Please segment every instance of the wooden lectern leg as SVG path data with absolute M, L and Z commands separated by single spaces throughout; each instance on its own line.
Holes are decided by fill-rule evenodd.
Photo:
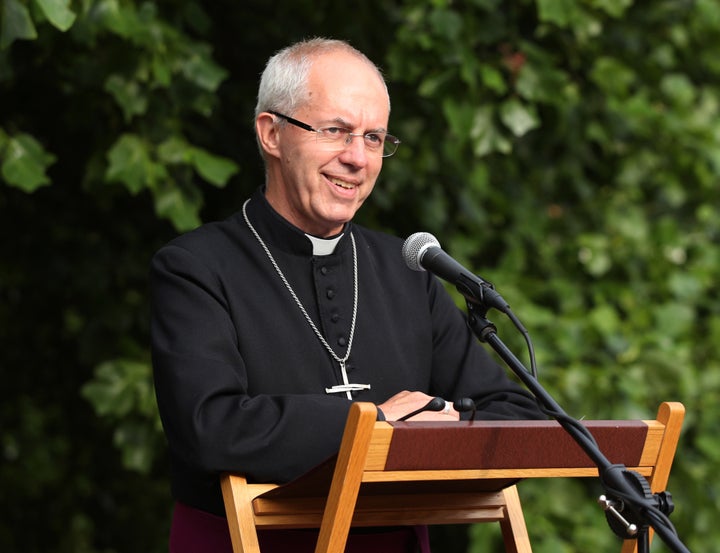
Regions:
M 665 430 L 652 475 L 648 479 L 652 493 L 658 493 L 666 490 L 672 465 L 679 441 L 686 408 L 680 403 L 676 402 L 663 402 L 658 409 L 657 420 L 665 425 Z M 638 553 L 637 540 L 624 540 L 622 546 L 621 553 Z M 649 532 L 649 542 L 652 542 L 654 531 L 650 527 Z
M 376 406 L 356 402 L 350 411 L 340 448 L 332 482 L 322 519 L 315 553 L 342 553 L 345 548 L 368 454 L 370 441 L 377 415 Z
M 526 525 L 518 492 L 516 485 L 503 489 L 503 494 L 505 501 L 505 517 L 500 521 L 506 553 L 532 553 L 532 550 Z
M 260 553 L 259 541 L 254 520 L 253 508 L 247 481 L 244 477 L 237 475 L 226 475 L 221 476 L 221 484 L 226 510 L 233 549 L 234 553 Z M 236 516 L 231 516 L 230 513 L 236 513 Z

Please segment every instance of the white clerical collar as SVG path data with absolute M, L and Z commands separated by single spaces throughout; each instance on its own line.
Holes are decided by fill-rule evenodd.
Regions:
M 306 234 L 306 236 L 311 242 L 313 246 L 313 255 L 320 256 L 328 255 L 333 253 L 343 234 L 341 234 L 333 238 L 326 239 Z

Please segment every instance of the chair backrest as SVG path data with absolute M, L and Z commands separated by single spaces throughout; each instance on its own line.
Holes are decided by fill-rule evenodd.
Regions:
M 356 403 L 351 407 L 338 456 L 295 481 L 281 486 L 249 483 L 241 474 L 222 475 L 222 489 L 235 553 L 259 553 L 256 528 L 320 528 L 316 553 L 342 553 L 351 526 L 383 526 L 468 523 L 496 521 L 500 523 L 507 553 L 531 553 L 531 547 L 515 482 L 527 478 L 597 476 L 597 470 L 587 456 L 556 421 L 481 421 L 446 423 L 424 422 L 376 422 L 377 410 L 372 403 Z M 665 489 L 679 438 L 684 412 L 681 403 L 662 403 L 656 420 L 587 421 L 583 423 L 592 433 L 607 458 L 645 475 L 654 493 Z M 626 540 L 622 553 L 635 551 L 635 540 Z

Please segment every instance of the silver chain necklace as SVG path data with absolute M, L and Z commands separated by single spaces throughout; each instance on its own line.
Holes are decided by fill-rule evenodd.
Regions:
M 343 380 L 343 384 L 324 389 L 327 394 L 345 392 L 348 399 L 352 400 L 352 391 L 370 389 L 370 384 L 351 384 L 348 379 L 346 365 L 351 353 L 355 329 L 358 304 L 358 287 L 357 250 L 354 235 L 350 233 L 353 255 L 353 286 L 354 290 L 352 319 L 347 349 L 345 355 L 342 359 L 336 354 L 312 320 L 264 241 L 251 223 L 247 215 L 246 208 L 250 198 L 243 203 L 242 211 L 245 222 L 260 245 L 305 318 L 319 340 L 335 361 L 339 364 Z

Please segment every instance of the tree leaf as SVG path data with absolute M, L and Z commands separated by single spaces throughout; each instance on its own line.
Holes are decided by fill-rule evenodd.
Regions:
M 609 95 L 621 97 L 625 97 L 630 91 L 633 84 L 637 79 L 636 75 L 626 64 L 619 60 L 614 58 L 603 56 L 596 59 L 592 68 L 591 75 L 594 82 Z
M 1 173 L 7 184 L 17 187 L 26 192 L 32 192 L 40 187 L 52 183 L 46 173 L 47 168 L 56 161 L 56 157 L 46 151 L 40 143 L 29 134 L 23 133 L 6 140 L 3 154 Z
M 40 7 L 51 24 L 61 31 L 67 31 L 73 24 L 76 18 L 76 14 L 68 7 L 71 0 L 34 0 Z
M 577 4 L 576 0 L 537 0 L 538 14 L 540 21 L 554 23 L 561 27 L 569 26 L 578 12 Z
M 138 81 L 134 80 L 128 80 L 117 74 L 112 74 L 106 79 L 104 89 L 110 93 L 121 108 L 126 122 L 130 122 L 135 115 L 141 115 L 146 112 L 148 104 L 148 100 Z
M 167 176 L 167 172 L 164 166 L 153 161 L 149 146 L 143 139 L 136 135 L 126 133 L 121 136 L 110 149 L 107 154 L 109 164 L 105 176 L 108 181 L 121 181 L 131 193 L 135 194 L 144 188 L 149 187 Z
M 114 360 L 103 363 L 96 368 L 94 379 L 85 384 L 81 390 L 82 395 L 92 404 L 97 414 L 101 416 L 110 416 L 114 418 L 121 418 L 133 409 L 133 395 L 129 392 L 128 379 L 122 361 Z
M 493 152 L 509 153 L 512 147 L 510 143 L 502 134 L 495 124 L 494 117 L 494 109 L 490 106 L 484 106 L 477 109 L 473 118 L 473 124 L 469 134 L 473 140 L 473 151 L 476 157 L 482 157 Z
M 231 160 L 212 154 L 205 150 L 197 147 L 192 149 L 192 159 L 193 165 L 198 172 L 205 180 L 218 187 L 223 187 L 229 178 L 238 171 L 238 165 Z
M 129 413 L 134 412 L 151 417 L 155 414 L 154 405 L 155 400 L 152 382 L 152 369 L 147 361 L 124 358 L 116 358 L 102 363 L 95 367 L 94 377 L 83 386 L 81 390 L 82 395 L 93 404 L 95 411 L 100 415 L 120 419 Z
M 483 64 L 480 68 L 480 72 L 483 84 L 488 88 L 499 94 L 504 94 L 507 89 L 507 85 L 501 72 L 496 68 L 487 64 Z
M 155 448 L 157 447 L 158 433 L 153 431 L 152 427 L 148 426 L 145 422 L 139 422 L 126 420 L 119 424 L 116 429 L 113 436 L 113 444 L 120 449 L 122 453 L 123 466 L 127 469 L 137 471 L 143 474 L 147 474 L 150 470 L 155 456 Z
M 196 189 L 182 190 L 176 185 L 165 184 L 153 191 L 155 199 L 155 209 L 157 214 L 161 217 L 169 219 L 178 231 L 186 231 L 194 228 L 200 225 L 201 221 L 199 215 L 199 211 L 202 203 L 200 194 Z
M 512 131 L 515 136 L 520 137 L 524 135 L 531 130 L 540 126 L 540 122 L 536 113 L 533 107 L 524 104 L 516 98 L 512 98 L 501 105 L 500 112 L 501 121 Z
M 192 82 L 201 88 L 211 92 L 216 91 L 222 81 L 227 78 L 228 73 L 225 69 L 213 62 L 209 55 L 205 55 L 201 48 L 197 48 L 190 53 L 182 65 L 183 74 Z
M 81 389 L 81 395 L 92 404 L 95 411 L 98 415 L 118 422 L 114 435 L 114 443 L 122 452 L 125 468 L 146 472 L 153 461 L 156 442 L 162 433 L 156 408 L 151 368 L 149 362 L 130 359 L 119 358 L 104 362 L 96 367 L 93 379 L 85 383 Z
M 696 88 L 687 76 L 679 73 L 672 73 L 663 76 L 660 85 L 660 89 L 674 102 L 680 107 L 690 107 L 696 102 Z
M 463 19 L 456 11 L 438 8 L 432 11 L 429 16 L 429 23 L 437 34 L 443 37 L 448 41 L 452 41 L 457 39 L 462 28 Z
M 200 176 L 214 186 L 223 187 L 229 178 L 239 170 L 238 165 L 230 159 L 213 154 L 204 149 L 190 145 L 183 137 L 175 135 L 165 140 L 157 147 L 158 158 L 166 164 L 190 164 Z
M 37 39 L 37 32 L 34 25 L 27 8 L 17 0 L 4 0 L 2 12 L 2 25 L 0 28 L 0 48 L 5 49 L 17 39 Z
M 191 148 L 185 139 L 181 136 L 173 135 L 168 138 L 158 145 L 157 150 L 158 158 L 163 162 L 169 164 L 176 164 L 187 163 L 191 160 L 192 156 Z

